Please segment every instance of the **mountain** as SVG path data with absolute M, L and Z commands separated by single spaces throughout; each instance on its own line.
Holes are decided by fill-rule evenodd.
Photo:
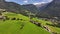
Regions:
M 49 3 L 40 3 L 35 5 L 40 11 L 44 9 Z
M 49 3 L 42 3 L 38 4 L 34 5 L 36 4 L 30 4 L 22 5 L 23 7 L 29 11 L 31 11 L 33 13 L 38 13 L 45 8 L 48 4 Z
M 34 13 L 38 13 L 39 11 L 37 7 L 35 5 L 31 4 L 22 5 L 12 2 L 7 2 L 4 0 L 0 0 L 0 9 L 6 9 L 8 11 L 18 13 L 26 15 L 27 14 L 26 11 L 28 11 Z
M 37 15 L 38 17 L 60 17 L 60 0 L 53 0 L 51 3 L 45 4 L 44 3 L 39 5 L 27 4 L 26 5 L 21 5 L 13 2 L 6 2 L 5 0 L 0 0 L 0 9 L 6 9 L 7 11 L 10 11 L 10 12 L 20 13 L 20 14 L 24 14 L 25 15 L 26 13 L 25 11 L 29 11 L 33 13 L 37 13 Z M 42 8 L 43 10 L 41 10 Z M 40 11 L 41 10 L 41 11 Z
M 22 8 L 24 7 L 19 4 L 12 2 L 7 2 L 4 0 L 0 0 L 0 9 L 6 9 L 6 11 L 15 12 L 16 13 L 20 13 L 25 15 L 25 13 L 26 9 L 24 8 Z
M 32 12 L 32 13 L 36 13 L 40 11 L 38 9 L 35 5 L 31 4 L 25 4 L 27 5 L 22 5 L 25 9 Z
M 44 17 L 60 17 L 60 0 L 54 0 L 46 6 L 39 14 L 40 15 Z

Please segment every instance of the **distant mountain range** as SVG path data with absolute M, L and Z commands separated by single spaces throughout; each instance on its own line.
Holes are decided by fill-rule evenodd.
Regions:
M 47 5 L 48 6 L 44 8 L 39 14 L 44 17 L 44 16 L 55 17 L 59 17 L 60 19 L 60 0 L 53 0 L 52 2 Z
M 40 11 L 44 9 L 49 3 L 41 3 L 39 4 L 34 5 L 40 10 Z
M 41 11 L 34 5 L 32 4 L 26 4 L 28 5 L 22 5 L 25 9 L 33 13 L 36 13 Z
M 25 9 L 20 5 L 16 3 L 12 2 L 7 2 L 4 0 L 0 0 L 0 9 L 6 9 L 8 11 L 17 13 L 21 13 L 25 11 Z
M 40 17 L 60 17 L 60 0 L 54 0 L 50 3 L 44 3 L 36 5 L 30 4 L 24 5 L 20 5 L 16 3 L 12 2 L 7 2 L 4 0 L 0 0 L 0 9 L 6 9 L 8 11 L 17 13 L 26 14 L 25 10 L 26 12 L 26 10 L 33 13 L 37 13 L 37 16 Z

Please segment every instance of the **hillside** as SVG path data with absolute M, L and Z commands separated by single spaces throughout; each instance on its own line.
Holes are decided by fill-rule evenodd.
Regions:
M 60 0 L 53 0 L 52 2 L 47 5 L 47 7 L 43 9 L 40 13 L 41 16 L 46 16 L 49 17 L 47 16 L 54 17 L 59 17 L 60 19 Z
M 6 11 L 17 13 L 24 14 L 25 16 L 26 12 L 24 11 L 27 11 L 24 7 L 16 3 L 12 2 L 7 2 L 4 0 L 0 0 L 0 9 L 6 9 Z
M 0 34 L 50 34 L 48 31 L 45 30 L 44 28 L 36 26 L 35 24 L 34 24 L 29 21 L 30 19 L 27 17 L 20 14 L 12 13 L 10 12 L 6 12 L 2 14 L 8 17 L 9 19 L 8 20 L 4 20 L 4 21 L 3 20 L 0 20 Z M 13 19 L 13 18 L 16 18 L 16 19 Z M 19 19 L 18 19 L 19 18 Z M 17 19 L 18 19 L 18 20 Z
M 26 11 L 34 13 L 37 13 L 37 10 L 39 13 L 39 11 L 35 5 L 31 4 L 26 5 L 22 5 L 12 2 L 7 2 L 4 0 L 0 0 L 0 9 L 6 9 L 6 11 L 17 13 L 19 13 L 25 15 L 26 15 Z M 32 7 L 33 7 L 33 8 L 32 9 Z
M 59 2 L 60 0 L 53 0 L 51 3 L 49 3 L 46 5 L 46 4 L 42 4 L 42 7 L 39 8 L 39 9 L 34 5 L 33 4 L 27 4 L 27 5 L 19 5 L 20 4 L 14 3 L 14 2 L 7 2 L 5 0 L 0 0 L 0 8 L 2 8 L 2 9 L 6 9 L 7 11 L 10 11 L 10 12 L 20 13 L 20 14 L 26 15 L 27 14 L 26 11 L 31 12 L 33 13 L 36 14 L 37 17 L 57 17 L 60 18 L 60 9 L 59 8 L 60 8 L 60 2 Z M 45 6 L 44 5 L 45 5 Z M 41 9 L 42 9 L 42 10 Z M 40 11 L 41 10 L 41 11 Z
M 25 9 L 33 13 L 38 13 L 40 11 L 35 5 L 31 4 L 26 4 L 28 5 L 22 5 Z
M 35 5 L 40 11 L 44 9 L 49 3 L 40 3 L 42 4 L 37 4 Z
M 7 2 L 4 0 L 0 0 L 0 34 L 60 34 L 60 0 L 53 0 L 51 3 L 39 5 L 38 6 L 31 4 L 22 5 L 12 2 Z M 41 11 L 41 9 L 42 9 L 42 10 Z
M 30 18 L 25 16 L 21 14 L 18 14 L 10 12 L 5 12 L 3 13 L 2 14 L 2 15 L 8 17 L 5 19 L 1 19 L 1 14 L 0 17 L 0 34 L 49 34 L 53 33 L 51 34 L 57 33 L 55 34 L 60 34 L 60 27 L 57 27 L 54 25 L 53 24 L 51 21 L 42 20 L 40 17 L 40 19 L 36 18 L 32 18 L 33 21 L 36 21 L 36 23 L 40 23 L 42 25 L 40 26 L 39 26 L 31 22 L 30 23 Z M 46 26 L 48 29 L 48 30 L 45 28 Z

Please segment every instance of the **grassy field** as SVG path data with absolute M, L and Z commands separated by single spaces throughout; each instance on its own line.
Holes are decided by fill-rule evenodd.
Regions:
M 27 17 L 20 14 L 17 14 L 9 12 L 5 12 L 5 13 L 2 14 L 6 16 L 7 16 L 11 19 L 9 20 L 5 20 L 5 21 L 0 20 L 0 34 L 51 34 L 43 28 L 41 27 L 39 27 L 28 21 L 31 20 Z M 23 20 L 11 20 L 13 18 L 18 18 Z M 24 25 L 23 27 L 21 26 Z
M 52 24 L 52 22 L 39 19 L 35 18 L 33 18 L 33 20 L 41 23 L 43 27 L 44 26 L 48 26 L 51 31 L 52 32 L 56 32 L 54 33 L 60 34 L 60 28 L 58 27 L 54 27 L 46 24 L 46 23 L 51 24 Z

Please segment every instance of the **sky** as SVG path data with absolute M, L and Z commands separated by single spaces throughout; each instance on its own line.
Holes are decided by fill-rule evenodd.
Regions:
M 53 1 L 51 0 L 7 0 L 5 1 L 11 2 L 15 2 L 22 5 L 25 4 L 34 4 L 37 5 L 35 4 L 47 3 Z

